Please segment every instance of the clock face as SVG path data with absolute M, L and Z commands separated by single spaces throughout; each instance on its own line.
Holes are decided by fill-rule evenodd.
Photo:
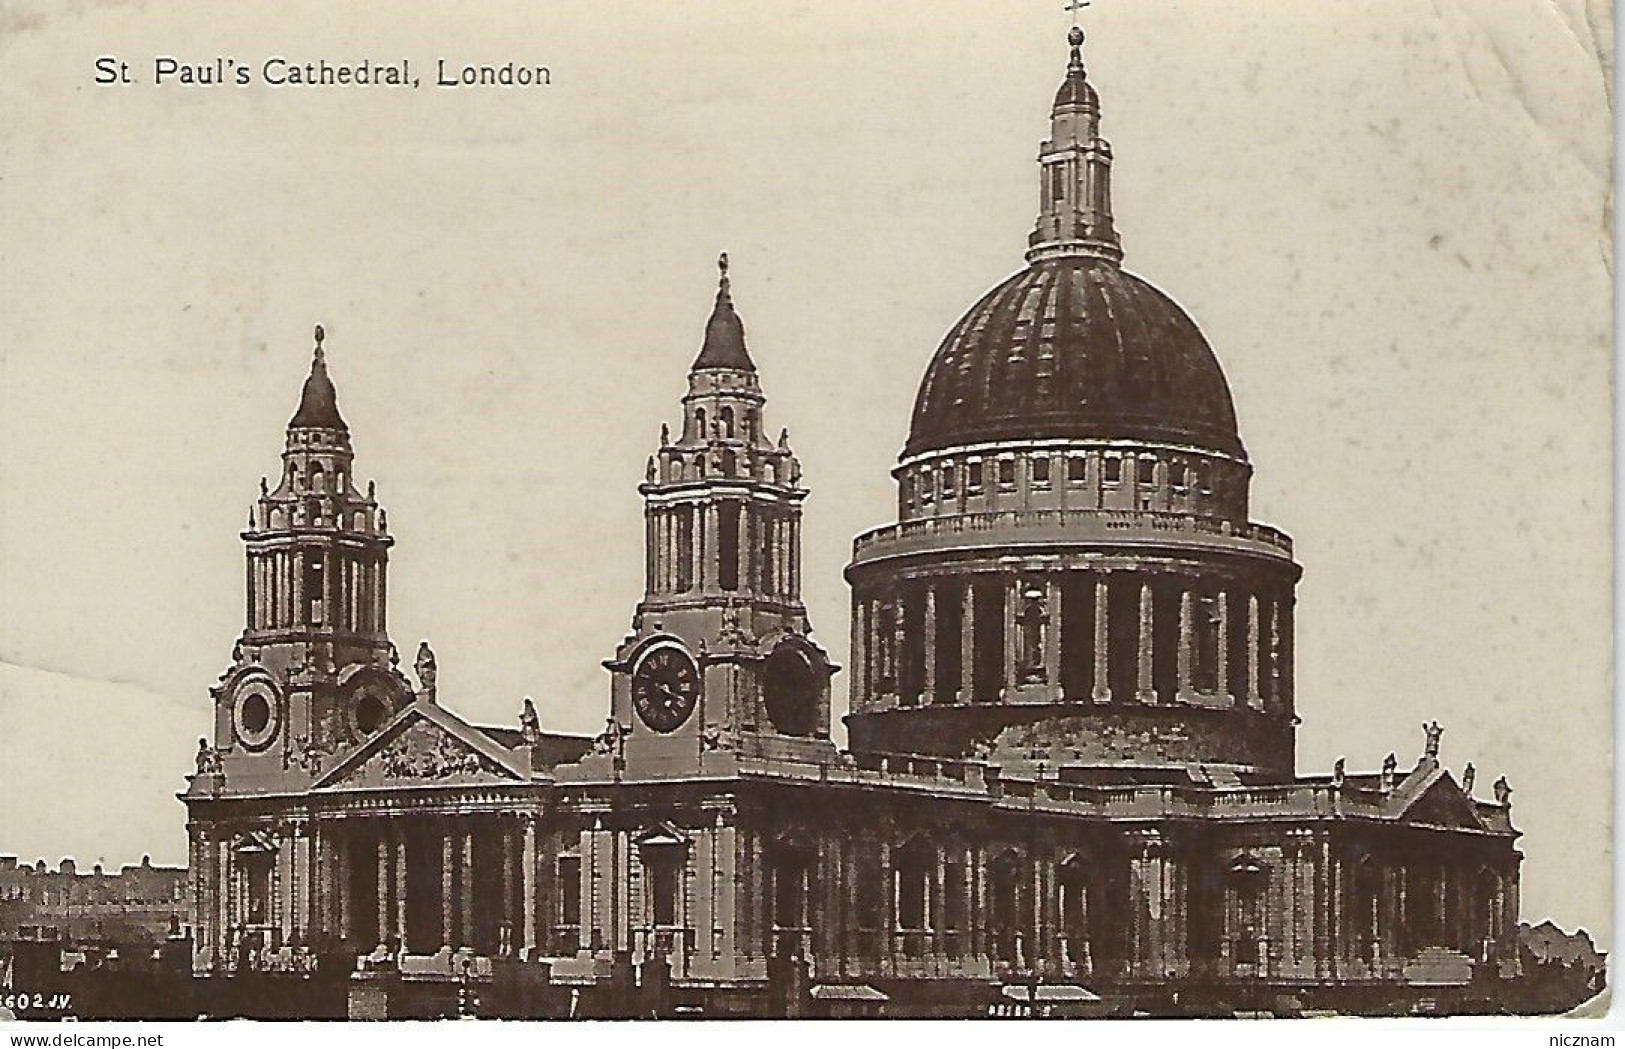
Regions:
M 797 645 L 785 644 L 776 648 L 766 660 L 763 675 L 763 696 L 768 716 L 776 730 L 785 735 L 804 736 L 812 734 L 816 728 L 821 680 L 820 671 L 809 654 Z
M 637 714 L 647 726 L 658 732 L 669 733 L 681 726 L 694 710 L 698 700 L 700 683 L 697 666 L 687 653 L 675 647 L 662 646 L 647 654 L 637 665 L 632 678 L 632 698 Z

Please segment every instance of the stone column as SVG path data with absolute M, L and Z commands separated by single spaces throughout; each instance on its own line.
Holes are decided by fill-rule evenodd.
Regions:
M 973 577 L 966 577 L 963 587 L 960 650 L 961 657 L 959 703 L 969 703 L 975 700 L 974 668 L 975 664 L 975 630 L 974 626 L 975 608 Z
M 232 897 L 233 870 L 231 860 L 231 834 L 227 829 L 220 834 L 215 844 L 216 856 L 214 886 L 217 906 L 216 933 L 217 954 L 223 956 L 230 952 L 229 940 L 234 912 Z
M 937 616 L 936 589 L 934 585 L 927 584 L 924 591 L 924 603 L 922 615 L 923 649 L 923 665 L 921 702 L 927 704 L 936 700 L 937 657 Z
M 461 850 L 458 879 L 460 916 L 457 940 L 457 947 L 472 947 L 474 938 L 473 933 L 473 833 L 465 818 L 461 834 Z
M 1019 577 L 1005 576 L 1002 581 L 1005 595 L 1003 613 L 1004 639 L 1003 650 L 1002 687 L 1007 692 L 1014 689 L 1020 680 L 1019 661 L 1017 657 L 1019 624 L 1016 617 L 1021 603 L 1021 589 Z
M 1108 576 L 1104 572 L 1096 573 L 1094 588 L 1093 635 L 1092 700 L 1097 703 L 1108 703 L 1111 699 L 1108 670 L 1109 618 Z
M 353 825 L 349 820 L 339 820 L 333 830 L 332 843 L 334 871 L 334 893 L 333 897 L 335 925 L 342 940 L 348 945 L 353 941 L 357 934 L 354 924 L 354 902 L 352 898 L 353 887 L 350 878 L 351 864 L 357 861 L 349 838 Z
M 1268 631 L 1269 653 L 1268 669 L 1270 701 L 1278 710 L 1282 700 L 1281 687 L 1281 603 L 1277 600 L 1272 600 L 1270 620 Z
M 387 945 L 390 935 L 390 901 L 392 881 L 390 874 L 391 853 L 387 825 L 383 821 L 379 821 L 379 827 L 376 851 L 377 867 L 377 888 L 376 929 L 380 948 Z
M 395 856 L 394 869 L 395 903 L 394 912 L 394 923 L 395 933 L 404 954 L 407 922 L 407 844 L 403 824 L 398 820 L 391 821 Z
M 1179 623 L 1179 639 L 1177 657 L 1177 676 L 1176 697 L 1179 702 L 1186 702 L 1190 699 L 1192 691 L 1193 661 L 1193 595 L 1187 587 L 1180 592 Z
M 1046 619 L 1043 635 L 1043 662 L 1046 680 L 1056 699 L 1064 698 L 1060 668 L 1061 660 L 1061 640 L 1063 631 L 1060 577 L 1054 573 L 1045 573 L 1044 580 Z M 1056 484 L 1061 490 L 1065 489 L 1064 479 Z M 1052 464 L 1052 477 L 1055 469 Z
M 786 553 L 789 565 L 789 575 L 790 585 L 789 596 L 793 599 L 799 598 L 801 590 L 800 563 L 799 553 L 800 547 L 800 521 L 798 516 L 791 516 L 790 539 Z
M 454 918 L 460 892 L 456 883 L 455 864 L 455 845 L 451 829 L 443 818 L 439 821 L 441 826 L 441 945 L 445 948 L 457 947 Z
M 868 601 L 860 598 L 854 600 L 850 630 L 850 663 L 856 703 L 866 702 L 872 693 L 868 668 L 871 656 L 866 647 Z
M 289 844 L 291 848 L 289 870 L 290 934 L 293 942 L 302 944 L 310 924 L 309 908 L 314 896 L 310 857 L 311 840 L 308 824 L 303 820 L 294 820 L 290 826 Z
M 212 863 L 208 833 L 204 828 L 194 824 L 189 829 L 189 849 L 188 868 L 190 880 L 190 918 L 194 943 L 194 968 L 198 968 L 197 961 L 202 953 L 211 949 L 213 942 L 213 923 L 211 919 L 209 894 Z
M 517 953 L 516 944 L 517 938 L 515 900 L 519 880 L 517 868 L 519 856 L 511 821 L 501 818 L 498 822 L 499 839 L 501 843 L 503 896 L 500 914 L 503 935 L 498 937 L 500 954 L 511 956 Z
M 1229 596 L 1227 591 L 1220 591 L 1217 596 L 1217 674 L 1216 691 L 1228 702 L 1234 703 L 1230 682 L 1229 663 Z
M 1248 597 L 1247 650 L 1247 693 L 1245 699 L 1247 706 L 1256 709 L 1262 709 L 1262 700 L 1260 688 L 1260 651 L 1261 641 L 1260 610 L 1258 598 L 1255 594 Z
M 1152 704 L 1156 702 L 1153 679 L 1153 596 L 1149 582 L 1142 582 L 1140 593 L 1137 662 L 1137 700 L 1143 704 Z
M 522 916 L 521 959 L 528 961 L 536 959 L 538 946 L 536 914 L 537 818 L 532 812 L 522 816 L 523 828 L 522 855 Z

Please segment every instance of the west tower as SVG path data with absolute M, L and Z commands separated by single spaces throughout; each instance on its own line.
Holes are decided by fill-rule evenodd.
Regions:
M 397 656 L 386 627 L 387 562 L 392 540 L 371 481 L 363 492 L 355 486 L 353 447 L 326 364 L 323 329 L 317 326 L 311 367 L 287 430 L 280 472 L 274 486 L 264 477 L 242 536 L 246 549 L 245 625 L 227 671 L 212 691 L 216 706 L 214 745 L 230 788 L 245 789 L 274 780 L 311 778 L 322 759 L 371 735 L 413 697 L 410 685 L 396 667 Z
M 829 680 L 835 669 L 814 640 L 801 594 L 800 520 L 806 492 L 786 431 L 771 439 L 764 416 L 765 398 L 732 297 L 726 254 L 719 259 L 719 285 L 699 354 L 690 368 L 679 433 L 665 426 L 640 490 L 646 508 L 645 591 L 628 634 L 606 665 L 613 673 L 611 728 L 632 759 L 691 764 L 699 754 L 719 750 L 825 759 L 835 755 L 829 739 Z

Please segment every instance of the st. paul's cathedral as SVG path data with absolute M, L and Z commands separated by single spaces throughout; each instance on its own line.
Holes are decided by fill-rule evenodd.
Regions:
M 479 998 L 506 1015 L 985 1015 L 992 1011 L 1233 1011 L 1300 1005 L 1383 1012 L 1489 987 L 1515 970 L 1519 864 L 1506 781 L 1480 800 L 1470 765 L 1455 775 L 1441 765 L 1439 726 L 1418 733 L 1420 755 L 1367 772 L 1297 773 L 1293 591 L 1300 574 L 1288 535 L 1249 519 L 1251 471 L 1226 378 L 1199 327 L 1167 295 L 1125 269 L 1111 199 L 1112 150 L 1099 133 L 1101 110 L 1076 31 L 1039 159 L 1040 208 L 1021 269 L 972 304 L 929 360 L 896 468 L 897 521 L 857 537 L 846 577 L 851 589 L 848 750 L 831 740 L 833 666 L 803 607 L 800 526 L 808 482 L 785 435 L 770 436 L 764 389 L 730 290 L 726 261 L 676 429 L 665 431 L 645 470 L 644 592 L 610 656 L 606 729 L 595 738 L 548 732 L 527 699 L 514 727 L 476 726 L 452 711 L 426 643 L 403 663 L 386 627 L 390 530 L 372 485 L 356 485 L 352 441 L 325 361 L 321 329 L 275 481 L 264 481 L 247 519 L 245 627 L 213 694 L 213 722 L 187 789 L 195 974 L 209 980 L 338 978 L 351 1016 L 439 1015 Z

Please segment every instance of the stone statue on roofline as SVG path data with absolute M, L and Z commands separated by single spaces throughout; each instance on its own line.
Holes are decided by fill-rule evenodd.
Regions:
M 414 665 L 421 689 L 432 702 L 435 697 L 436 689 L 437 665 L 436 658 L 428 642 L 425 640 L 420 642 Z
M 1422 725 L 1426 737 L 1425 752 L 1425 758 L 1437 760 L 1440 749 L 1440 742 L 1444 729 L 1436 720 Z
M 540 741 L 541 733 L 539 718 L 532 697 L 526 696 L 523 700 L 523 707 L 520 719 L 520 725 L 524 745 L 533 747 Z

